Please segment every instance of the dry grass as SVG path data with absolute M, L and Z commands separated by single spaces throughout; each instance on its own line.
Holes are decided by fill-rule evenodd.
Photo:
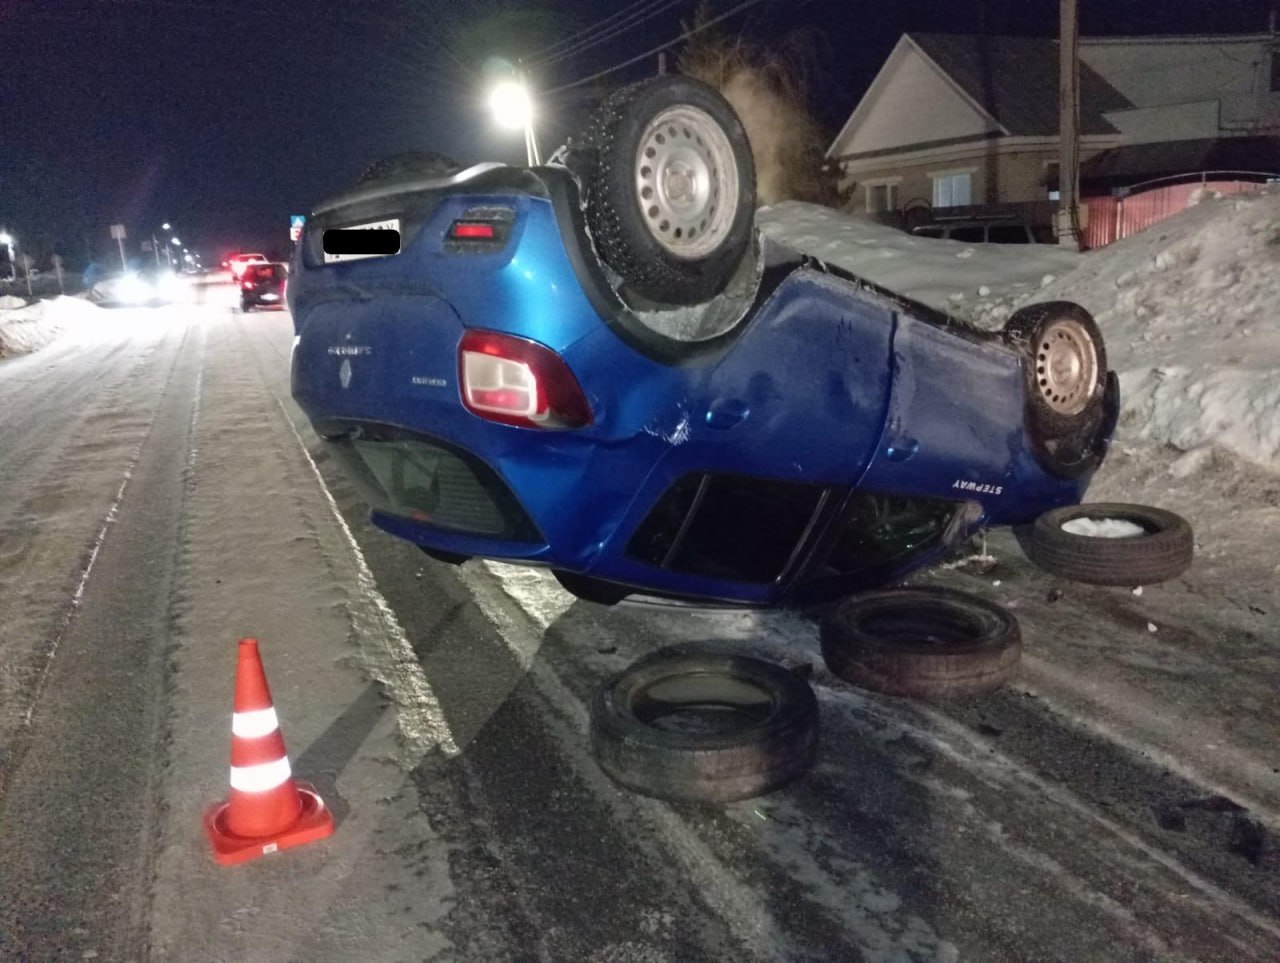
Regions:
M 783 39 L 776 49 L 766 49 L 710 27 L 692 36 L 676 60 L 679 71 L 713 86 L 725 96 L 741 118 L 751 146 L 757 173 L 757 200 L 762 205 L 787 200 L 801 200 L 829 204 L 837 203 L 835 178 L 824 169 L 823 156 L 829 137 L 807 110 L 805 94 L 811 69 L 814 36 L 800 32 Z M 699 27 L 711 18 L 710 9 L 703 3 L 686 29 Z

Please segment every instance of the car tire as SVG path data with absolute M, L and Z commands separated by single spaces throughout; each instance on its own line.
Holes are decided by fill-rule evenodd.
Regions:
M 460 565 L 469 560 L 471 556 L 446 551 L 419 545 L 419 549 L 427 556 L 437 561 L 454 566 Z
M 358 185 L 385 181 L 426 177 L 443 177 L 457 172 L 462 169 L 461 165 L 451 157 L 432 151 L 409 151 L 378 160 L 365 169 L 357 180 Z
M 975 695 L 997 689 L 1009 676 L 1021 655 L 1021 633 L 1016 617 L 999 605 L 967 593 L 941 588 L 913 587 L 860 594 L 844 600 L 823 620 L 820 635 L 824 662 L 834 674 L 862 688 L 890 695 L 929 699 Z
M 755 213 L 755 168 L 745 130 L 729 102 L 713 88 L 685 76 L 665 75 L 626 87 L 609 96 L 594 113 L 581 140 L 594 157 L 585 170 L 587 224 L 599 255 L 631 292 L 660 304 L 689 305 L 706 302 L 725 288 L 751 247 Z
M 551 572 L 561 587 L 578 599 L 602 605 L 610 606 L 622 601 L 630 594 L 630 590 L 616 583 L 554 568 Z
M 1050 510 L 1042 515 L 1033 524 L 1030 541 L 1030 557 L 1037 566 L 1049 573 L 1083 583 L 1112 586 L 1137 586 L 1162 582 L 1175 578 L 1185 572 L 1193 560 L 1194 540 L 1191 526 L 1185 518 L 1164 509 L 1125 503 L 1089 503 Z M 1127 537 L 1107 537 L 1071 531 L 1063 526 L 1075 521 L 1085 519 L 1095 521 L 1113 520 L 1132 523 L 1146 534 Z
M 1015 312 L 1003 329 L 1003 339 L 1023 353 L 1028 409 L 1028 425 L 1040 438 L 1061 438 L 1085 434 L 1100 421 L 1108 372 L 1104 340 L 1093 318 L 1082 306 L 1066 301 L 1054 301 L 1030 305 Z
M 590 714 L 591 746 L 599 767 L 615 782 L 636 792 L 665 800 L 718 803 L 760 796 L 792 782 L 812 766 L 817 751 L 818 707 L 813 691 L 805 681 L 785 667 L 760 659 L 723 650 L 676 647 L 645 658 L 602 684 L 594 693 Z

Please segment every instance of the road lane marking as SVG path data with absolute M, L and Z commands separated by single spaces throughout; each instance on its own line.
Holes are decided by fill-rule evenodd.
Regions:
M 410 643 L 392 608 L 378 589 L 375 577 L 282 400 L 272 392 L 283 416 L 316 480 L 337 525 L 355 562 L 357 578 L 356 599 L 365 601 L 372 612 L 362 613 L 353 605 L 353 619 L 366 615 L 373 624 L 359 633 L 363 638 L 381 640 L 384 658 L 376 661 L 369 658 L 371 654 L 366 646 L 360 647 L 372 675 L 389 688 L 397 704 L 400 729 L 408 744 L 408 751 L 418 758 L 437 748 L 449 756 L 456 756 L 459 751 L 440 704 Z

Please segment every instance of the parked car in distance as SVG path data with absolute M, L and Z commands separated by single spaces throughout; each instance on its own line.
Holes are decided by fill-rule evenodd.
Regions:
M 916 236 L 951 240 L 967 243 L 1027 244 L 1039 243 L 1054 244 L 1057 240 L 1050 225 L 1032 224 L 1020 221 L 1000 220 L 958 220 L 953 222 L 940 221 L 915 227 L 911 233 Z
M 247 263 L 240 278 L 240 291 L 241 309 L 246 312 L 256 307 L 284 307 L 288 266 L 282 263 Z

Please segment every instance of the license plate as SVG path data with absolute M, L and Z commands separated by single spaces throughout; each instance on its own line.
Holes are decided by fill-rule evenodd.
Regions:
M 382 221 L 342 226 L 344 230 L 394 230 L 398 232 L 400 228 L 400 218 L 391 218 Z M 335 254 L 324 251 L 324 263 L 333 263 L 375 257 L 382 257 L 390 255 L 378 254 Z
M 279 295 L 272 293 L 267 293 L 262 296 L 262 301 L 275 301 L 279 299 Z

